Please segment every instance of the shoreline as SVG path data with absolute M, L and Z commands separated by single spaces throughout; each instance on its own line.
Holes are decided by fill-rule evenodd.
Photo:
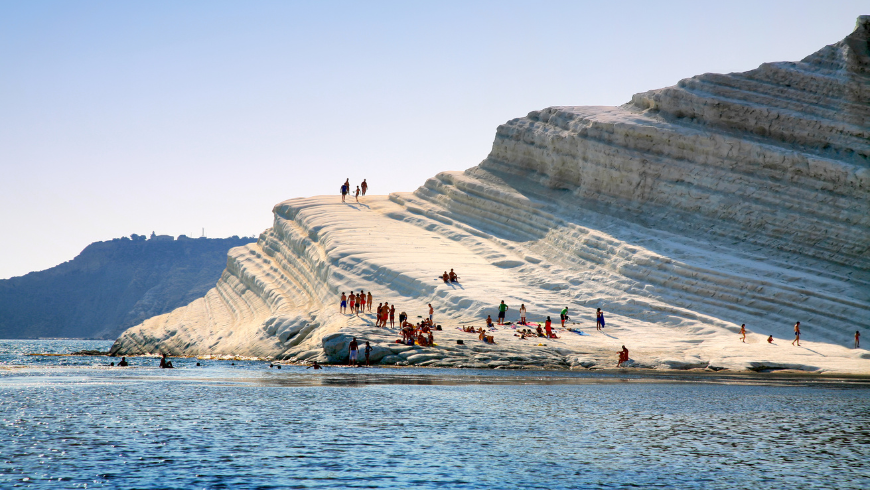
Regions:
M 458 372 L 483 371 L 492 373 L 496 376 L 500 373 L 517 373 L 506 377 L 524 377 L 537 373 L 635 376 L 647 378 L 699 378 L 699 383 L 706 379 L 725 379 L 729 378 L 742 379 L 811 381 L 815 380 L 827 382 L 838 380 L 851 381 L 870 384 L 870 374 L 852 373 L 844 373 L 833 371 L 817 372 L 794 369 L 742 370 L 696 368 L 676 369 L 641 367 L 600 367 L 584 368 L 579 366 L 563 368 L 536 366 L 525 366 L 515 369 L 507 369 L 500 367 L 396 365 L 373 364 L 369 366 L 352 366 L 345 363 L 320 363 L 325 370 L 323 374 L 334 373 L 338 370 L 353 370 L 353 373 L 364 373 L 360 369 L 380 368 L 400 371 L 425 369 L 434 371 L 439 370 Z M 169 359 L 182 359 L 206 361 L 266 363 L 288 367 L 310 367 L 310 363 L 241 356 L 215 356 L 169 355 Z M 120 358 L 120 356 L 81 354 L 28 353 L 24 356 L 40 357 L 93 357 Z M 154 354 L 126 355 L 128 359 L 160 359 L 159 355 Z M 1 366 L 10 369 L 25 369 L 38 367 L 24 364 Z M 157 366 L 129 366 L 129 368 L 144 367 L 151 368 Z M 55 366 L 61 368 L 67 368 L 72 366 Z

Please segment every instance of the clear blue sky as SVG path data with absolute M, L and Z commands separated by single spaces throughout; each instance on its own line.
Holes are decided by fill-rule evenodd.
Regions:
M 0 1 L 0 279 L 44 269 L 72 258 L 90 242 L 139 233 L 199 235 L 203 226 L 208 236 L 256 235 L 271 225 L 271 206 L 291 197 L 336 193 L 343 179 L 368 180 L 373 194 L 413 190 L 439 171 L 471 168 L 488 155 L 497 124 L 551 105 L 617 105 L 627 102 L 633 93 L 663 87 L 698 73 L 750 70 L 765 61 L 797 60 L 851 33 L 858 14 L 870 14 L 870 5 L 865 1 L 754 1 L 714 2 L 528 2 L 334 2 L 326 1 L 186 2 Z

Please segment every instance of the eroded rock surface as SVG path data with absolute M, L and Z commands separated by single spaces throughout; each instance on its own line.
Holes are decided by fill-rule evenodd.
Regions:
M 117 341 L 112 352 L 127 355 L 161 350 L 180 355 L 235 354 L 303 361 L 343 362 L 349 334 L 377 345 L 378 359 L 383 364 L 503 368 L 544 367 L 584 369 L 615 365 L 618 347 L 629 345 L 633 366 L 681 369 L 807 369 L 815 371 L 870 372 L 866 351 L 847 349 L 856 329 L 867 328 L 870 307 L 870 17 L 861 17 L 853 34 L 797 63 L 769 63 L 747 73 L 700 75 L 666 88 L 638 94 L 621 107 L 552 107 L 500 125 L 490 154 L 481 164 L 466 171 L 440 173 L 415 192 L 365 197 L 362 203 L 340 203 L 337 197 L 293 199 L 274 206 L 274 224 L 253 244 L 232 250 L 222 279 L 204 298 L 128 330 Z M 373 291 L 376 303 L 386 300 L 415 319 L 432 303 L 445 330 L 436 335 L 437 347 L 401 349 L 394 331 L 372 328 L 372 315 L 352 316 L 338 312 L 338 295 L 351 290 Z M 535 322 L 567 306 L 582 335 L 559 329 L 561 339 L 520 340 L 510 326 L 496 331 L 496 346 L 454 328 L 462 322 L 480 325 L 502 299 L 510 305 L 509 320 L 523 302 Z M 804 348 L 791 347 L 791 326 L 799 319 L 804 327 Z M 459 284 L 445 286 L 436 276 L 454 267 L 462 278 Z M 604 309 L 609 322 L 603 333 L 594 329 L 594 308 Z M 741 322 L 752 332 L 745 344 L 736 337 Z M 768 345 L 767 334 L 779 339 Z

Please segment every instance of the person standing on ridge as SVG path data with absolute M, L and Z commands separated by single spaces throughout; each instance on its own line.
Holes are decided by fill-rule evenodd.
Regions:
M 429 308 L 429 321 L 430 325 L 434 325 L 433 320 L 434 313 L 434 309 L 431 304 L 428 304 Z
M 390 306 L 389 316 L 390 328 L 394 328 L 395 326 L 395 321 L 394 323 L 395 315 L 395 306 L 394 304 Z
M 795 326 L 794 327 L 795 338 L 792 343 L 792 345 L 795 345 L 800 346 L 799 339 L 800 341 L 800 322 L 796 322 Z
M 568 307 L 566 307 L 560 312 L 561 326 L 564 328 L 565 323 L 568 318 L 567 311 L 568 313 Z
M 744 342 L 745 344 L 746 333 L 745 324 L 742 324 L 740 330 L 741 338 L 743 343 Z
M 366 363 L 366 367 L 370 365 L 369 360 L 370 354 L 373 349 L 370 345 L 369 341 L 366 341 L 366 343 L 364 351 Z
M 341 185 L 341 194 L 342 202 L 346 202 L 345 200 L 346 196 L 349 192 L 349 179 L 347 179 L 345 183 Z
M 518 322 L 522 325 L 526 325 L 526 308 L 523 303 L 521 306 L 519 310 L 520 318 L 520 322 Z
M 358 185 L 355 192 L 355 199 L 357 203 L 359 203 L 360 189 Z
M 854 348 L 859 348 L 859 344 L 860 332 L 856 330 L 855 335 L 855 339 Z
M 498 312 L 498 324 L 500 325 L 504 324 L 504 323 L 506 312 L 509 308 L 504 302 L 503 299 L 498 307 L 499 314 Z
M 344 292 L 341 293 L 340 306 L 340 313 L 346 313 L 347 302 L 347 298 Z
M 596 327 L 598 331 L 601 331 L 605 325 L 605 321 L 603 313 L 600 308 L 598 308 L 596 314 Z
M 373 301 L 373 297 L 370 291 L 367 294 L 367 298 L 369 306 L 369 310 L 367 311 L 371 312 L 371 305 Z
M 363 179 L 361 186 L 362 196 L 365 196 L 368 186 L 366 180 L 367 179 Z

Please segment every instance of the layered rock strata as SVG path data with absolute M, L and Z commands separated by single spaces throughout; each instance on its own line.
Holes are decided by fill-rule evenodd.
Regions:
M 127 355 L 159 351 L 190 355 L 241 355 L 294 360 L 342 361 L 349 336 L 359 335 L 377 343 L 377 362 L 476 367 L 608 366 L 620 344 L 631 343 L 637 365 L 741 369 L 802 367 L 825 371 L 870 372 L 866 351 L 845 350 L 856 329 L 867 328 L 870 311 L 870 17 L 861 17 L 853 34 L 797 63 L 769 63 L 746 73 L 692 77 L 672 87 L 639 94 L 622 107 L 552 107 L 499 126 L 491 154 L 481 164 L 466 171 L 441 173 L 414 192 L 366 198 L 362 204 L 341 203 L 334 197 L 289 200 L 274 207 L 274 225 L 253 244 L 233 249 L 221 280 L 204 298 L 126 331 L 112 349 Z M 338 313 L 337 296 L 352 289 L 373 291 L 376 303 L 386 300 L 417 318 L 432 302 L 445 329 L 439 347 L 405 349 L 392 344 L 396 332 L 370 329 L 371 315 L 351 316 Z M 523 302 L 535 321 L 568 307 L 586 336 L 563 331 L 562 339 L 534 343 L 514 336 L 511 328 L 496 330 L 497 346 L 457 346 L 455 339 L 476 339 L 453 328 L 460 323 L 480 323 L 502 299 L 515 311 Z M 763 342 L 767 335 L 788 338 L 797 319 L 817 346 L 809 353 Z M 593 310 L 605 309 L 613 330 L 595 332 Z M 741 322 L 758 334 L 749 337 L 749 346 L 732 345 Z M 446 285 L 435 277 L 450 267 L 460 272 L 460 285 Z

